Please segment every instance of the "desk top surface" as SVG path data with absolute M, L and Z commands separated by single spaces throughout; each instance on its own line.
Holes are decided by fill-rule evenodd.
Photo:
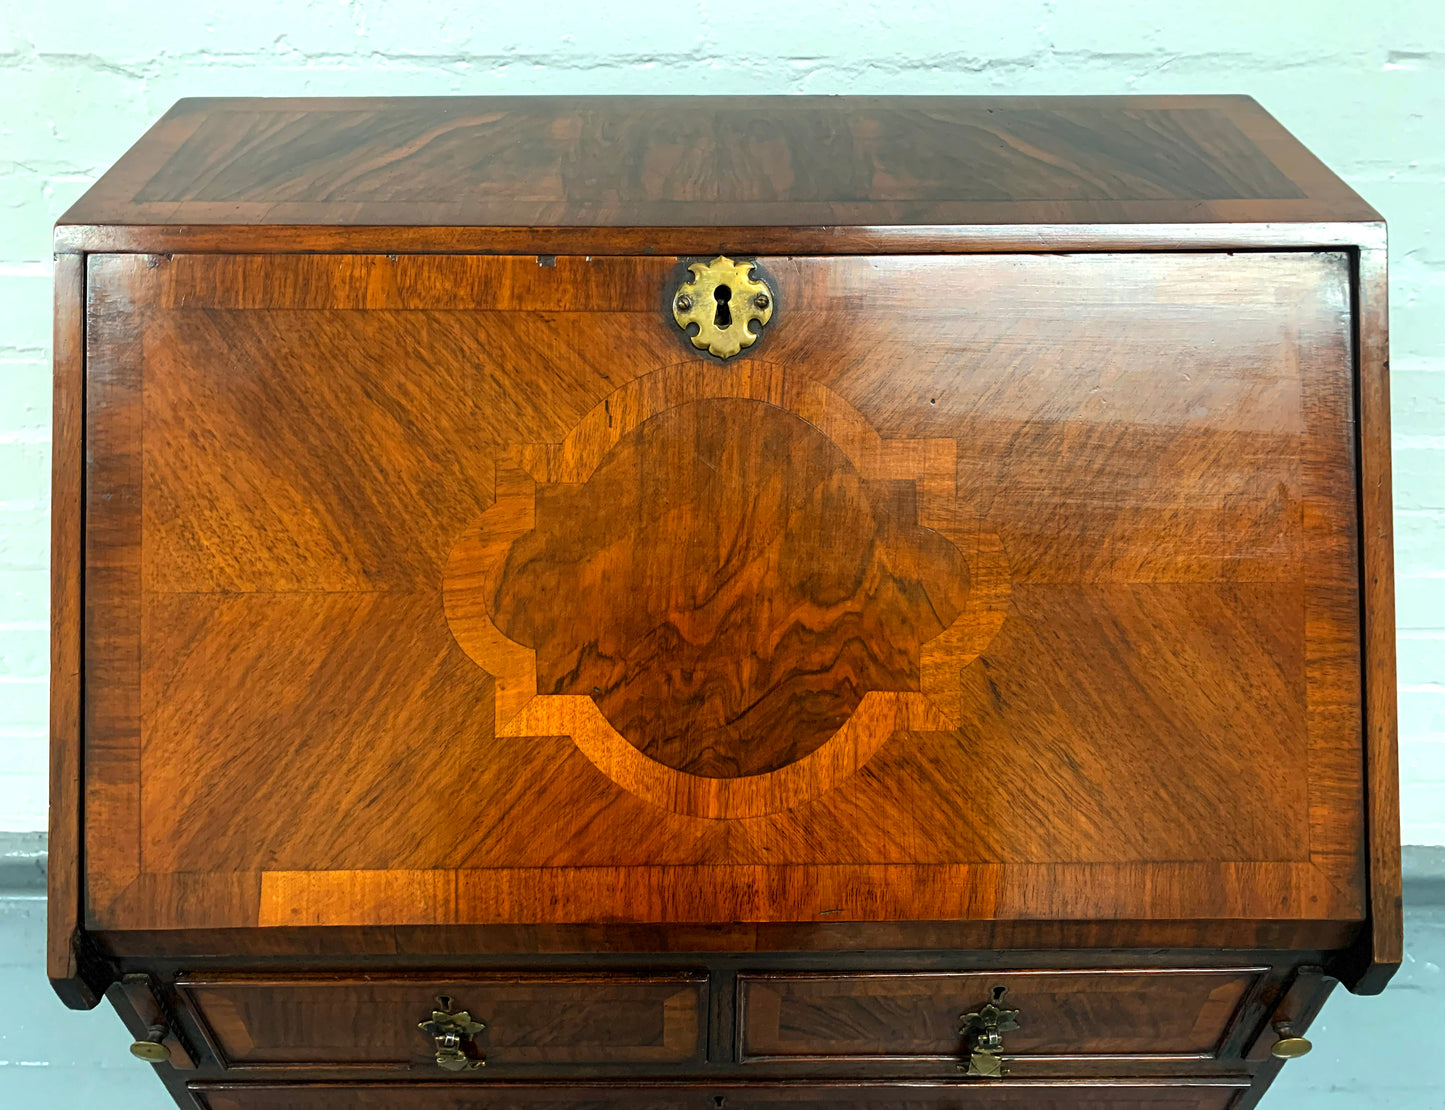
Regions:
M 679 249 L 677 244 L 640 239 L 635 229 L 736 229 L 726 246 L 747 250 L 745 229 L 793 230 L 795 238 L 756 244 L 756 250 L 817 249 L 802 229 L 831 230 L 836 243 L 851 243 L 863 229 L 899 231 L 884 247 L 917 246 L 920 229 L 1317 224 L 1379 221 L 1376 213 L 1249 97 L 1131 97 L 467 97 L 307 99 L 226 98 L 181 100 L 62 218 L 58 244 L 63 249 L 137 249 L 104 228 L 197 228 L 197 249 L 215 248 L 206 231 L 316 228 L 317 234 L 372 228 L 586 230 L 597 254 Z M 327 250 L 326 241 L 292 244 Z

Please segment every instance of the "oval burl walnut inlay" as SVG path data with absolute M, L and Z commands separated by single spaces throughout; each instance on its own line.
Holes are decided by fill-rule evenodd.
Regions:
M 951 728 L 949 689 L 1001 623 L 1009 589 L 1001 551 L 954 496 L 955 445 L 949 440 L 883 440 L 851 406 L 816 382 L 754 363 L 737 371 L 687 365 L 655 372 L 619 390 L 584 418 L 562 444 L 513 447 L 498 463 L 495 504 L 452 550 L 446 586 L 446 612 L 457 642 L 497 680 L 498 735 L 569 735 L 595 764 L 623 787 L 676 811 L 711 817 L 752 816 L 801 804 L 850 775 L 897 731 Z
M 536 651 L 538 692 L 589 695 L 618 733 L 649 757 L 678 770 L 713 778 L 775 771 L 814 751 L 843 725 L 869 690 L 917 690 L 920 645 L 950 625 L 967 600 L 968 565 L 949 540 L 914 523 L 916 494 L 911 483 L 865 483 L 840 448 L 795 414 L 753 399 L 708 399 L 680 406 L 648 419 L 612 449 L 586 482 L 538 487 L 535 528 L 511 546 L 494 604 L 493 620 L 506 636 Z

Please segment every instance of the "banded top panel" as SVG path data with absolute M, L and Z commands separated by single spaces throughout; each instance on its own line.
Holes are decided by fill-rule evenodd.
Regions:
M 189 99 L 179 102 L 60 220 L 62 225 L 258 226 L 263 225 L 543 228 L 860 228 L 898 226 L 1273 223 L 1379 220 L 1376 214 L 1249 97 L 599 97 L 455 98 L 362 99 Z
M 1364 916 L 1359 582 L 1349 260 L 1342 251 L 759 258 L 779 311 L 757 343 L 727 363 L 695 350 L 663 308 L 686 259 L 435 255 L 93 255 L 88 259 L 84 806 L 89 924 L 101 929 L 901 922 L 1358 922 Z

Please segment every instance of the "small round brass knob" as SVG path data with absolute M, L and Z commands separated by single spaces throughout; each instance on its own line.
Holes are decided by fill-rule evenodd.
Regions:
M 1279 1038 L 1271 1047 L 1271 1055 L 1280 1059 L 1293 1059 L 1304 1056 L 1312 1050 L 1312 1043 L 1304 1037 L 1295 1035 L 1291 1023 L 1277 1023 L 1274 1028 Z
M 130 1052 L 135 1056 L 150 1063 L 162 1063 L 170 1060 L 170 1050 L 163 1042 L 169 1031 L 163 1024 L 148 1028 L 145 1039 L 136 1041 L 130 1045 Z

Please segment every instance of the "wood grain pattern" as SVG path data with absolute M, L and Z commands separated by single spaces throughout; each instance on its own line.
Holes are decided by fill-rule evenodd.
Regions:
M 1279 1070 L 1265 1055 L 1271 1014 L 1308 1024 L 1324 995 L 1318 964 L 1357 991 L 1378 991 L 1400 960 L 1383 222 L 1249 98 L 570 98 L 181 101 L 58 225 L 53 812 L 49 972 L 70 1005 L 90 1005 L 117 970 L 145 972 L 143 992 L 110 994 L 133 1027 L 161 1007 L 202 1052 L 195 1071 L 156 1069 L 180 1104 L 210 1107 L 546 1107 L 1025 1106 L 1056 1110 L 1244 1110 Z M 774 293 L 774 319 L 752 348 L 726 364 L 695 351 L 671 320 L 671 293 L 693 259 L 721 253 L 757 262 Z M 958 1018 L 1000 981 L 1026 1016 L 1005 1047 L 1023 1074 L 1000 1083 L 952 1082 Z M 484 1018 L 490 1068 L 463 1084 L 437 1075 L 416 1025 L 441 983 Z
M 110 852 L 140 840 L 140 859 L 96 878 L 103 928 L 720 921 L 1142 919 L 1360 921 L 1358 703 L 1350 443 L 1348 266 L 1332 254 L 766 260 L 782 312 L 754 352 L 708 372 L 733 386 L 696 392 L 698 359 L 655 307 L 677 264 L 667 259 L 212 257 L 108 261 L 98 272 L 146 312 L 144 558 L 126 603 L 144 628 L 142 814 L 93 827 Z M 749 382 L 803 399 L 770 404 L 786 445 L 813 443 L 877 514 L 923 538 L 888 550 L 913 584 L 947 566 L 947 587 L 927 586 L 921 640 L 917 685 L 937 717 L 868 707 L 897 691 L 844 689 L 860 739 L 740 779 L 737 797 L 680 791 L 676 774 L 569 702 L 499 729 L 523 671 L 477 659 L 445 603 L 458 541 L 490 513 L 511 512 L 504 460 L 516 457 L 533 486 L 583 481 L 611 451 L 637 469 L 637 427 L 663 428 L 658 466 L 672 468 L 698 425 L 646 424 L 683 403 L 751 399 Z M 966 652 L 929 656 L 925 637 L 953 611 L 975 611 L 985 536 L 998 537 L 1008 616 Z M 679 490 L 636 483 L 611 487 L 618 527 Z M 527 595 L 533 629 L 577 620 L 575 601 L 546 585 Z M 615 555 L 606 513 L 594 511 L 588 542 Z M 134 522 L 134 503 L 110 501 L 95 510 Z M 590 612 L 618 594 L 582 589 Z M 940 320 L 937 287 L 961 307 Z M 766 745 L 749 771 L 781 758 Z M 561 652 L 549 681 L 571 671 Z
M 451 552 L 445 587 L 446 619 L 462 647 L 495 678 L 497 735 L 568 735 L 600 771 L 629 792 L 678 813 L 718 818 L 760 816 L 796 807 L 848 778 L 897 731 L 951 727 L 930 697 L 949 698 L 950 674 L 976 659 L 1006 618 L 1009 588 L 1007 560 L 996 535 L 983 530 L 957 495 L 955 446 L 949 439 L 884 441 L 853 406 L 819 383 L 753 362 L 743 371 L 686 363 L 644 375 L 602 399 L 558 445 L 532 445 L 506 453 L 498 463 L 494 503 Z M 637 458 L 638 442 L 661 443 L 661 459 Z M 806 445 L 791 469 L 785 461 L 797 442 Z M 699 435 L 698 410 L 713 426 Z
M 416 1026 L 431 1015 L 437 995 L 444 995 L 486 1027 L 473 1038 L 489 1073 L 546 1065 L 585 1065 L 604 1072 L 617 1065 L 640 1064 L 668 1068 L 705 1059 L 707 981 L 705 974 L 629 975 L 625 973 L 553 975 L 514 973 L 509 975 L 271 978 L 256 976 L 187 976 L 177 987 L 199 1016 L 226 1068 L 247 1070 L 306 1065 L 311 1068 L 366 1067 L 396 1071 L 434 1069 L 434 1046 Z
M 1393 567 L 1393 527 L 1389 421 L 1388 288 L 1385 244 L 1381 242 L 1359 251 L 1357 344 L 1361 486 L 1362 570 L 1365 648 L 1370 663 L 1365 676 L 1365 757 L 1368 764 L 1366 818 L 1371 929 L 1362 934 L 1352 954 L 1332 971 L 1340 975 L 1350 989 L 1362 993 L 1379 993 L 1403 958 L 1402 884 L 1400 851 Z
M 142 260 L 91 258 L 87 260 L 86 345 L 86 465 L 84 471 L 84 605 L 82 651 L 83 698 L 82 705 L 86 880 L 85 903 L 88 924 L 92 924 L 108 902 L 137 878 L 142 870 L 139 855 L 142 726 L 140 688 L 142 662 L 140 589 L 143 524 L 136 510 L 142 506 L 143 344 L 141 321 L 131 312 L 126 291 L 110 274 L 136 272 L 145 266 Z
M 766 256 L 777 255 L 886 256 L 973 253 L 1033 254 L 1042 251 L 1120 251 L 1348 250 L 1384 240 L 1384 222 L 1338 222 L 1326 218 L 1279 223 L 1254 220 L 1260 214 L 1246 207 L 1234 213 L 1234 220 L 1127 222 L 1114 211 L 1089 223 L 1005 222 L 947 225 L 714 226 L 641 228 L 543 227 L 485 227 L 438 225 L 318 225 L 213 223 L 196 225 L 124 224 L 58 225 L 55 232 L 56 253 L 200 253 L 263 254 L 305 252 L 328 253 L 395 253 L 569 256 Z M 1049 213 L 1041 212 L 1038 219 L 1052 221 Z
M 107 982 L 85 966 L 83 958 L 84 877 L 81 853 L 82 733 L 81 617 L 83 565 L 82 532 L 82 468 L 85 409 L 84 331 L 85 266 L 82 258 L 68 256 L 57 260 L 55 273 L 54 370 L 52 457 L 50 788 L 47 944 L 47 977 L 63 1001 L 72 1008 L 91 1009 L 103 995 Z
M 938 534 L 918 536 L 916 494 L 867 484 L 841 449 L 800 417 L 758 400 L 708 399 L 660 413 L 613 449 L 584 483 L 550 485 L 536 494 L 536 526 L 509 549 L 496 595 L 495 622 L 505 635 L 536 650 L 538 690 L 591 696 L 613 727 L 647 756 L 672 768 L 712 778 L 731 778 L 778 770 L 815 750 L 851 717 L 867 691 L 917 689 L 920 647 L 953 623 L 965 601 L 969 574 L 961 553 Z M 549 604 L 559 596 L 579 599 L 571 610 Z
M 1351 457 L 1334 430 L 1348 425 L 1347 269 L 1330 254 L 768 261 L 784 312 L 758 348 L 720 376 L 789 380 L 842 399 L 889 452 L 951 443 L 957 547 L 976 571 L 969 536 L 998 535 L 1012 586 L 1008 614 L 977 661 L 919 679 L 946 724 L 877 725 L 870 760 L 850 756 L 807 804 L 749 818 L 700 823 L 607 780 L 581 726 L 490 727 L 507 685 L 466 657 L 444 617 L 449 551 L 499 501 L 498 460 L 526 444 L 557 444 L 678 360 L 685 341 L 655 311 L 671 260 L 596 260 L 195 257 L 107 262 L 105 273 L 147 312 L 146 403 L 143 593 L 128 602 L 144 614 L 145 824 L 132 816 L 94 830 L 110 849 L 141 841 L 144 874 L 97 912 L 106 929 L 595 921 L 886 921 L 891 912 L 923 919 L 1257 918 L 1352 922 L 1364 911 L 1348 832 L 1358 810 L 1358 762 L 1312 763 L 1354 749 L 1346 668 L 1309 667 L 1309 651 L 1349 659 L 1353 512 L 1336 479 Z M 585 349 L 625 355 L 578 362 L 551 328 L 562 313 Z M 933 471 L 915 464 L 890 474 L 854 464 L 863 490 Z M 969 309 L 941 324 L 929 291 L 942 285 Z M 599 459 L 621 442 L 623 405 L 593 453 Z M 814 413 L 835 443 L 859 434 Z M 349 373 L 307 373 L 343 354 Z M 1316 861 L 1311 837 L 1346 846 Z M 1311 723 L 1308 704 L 1342 707 Z M 1305 552 L 1305 507 L 1318 553 Z
M 1316 953 L 1344 948 L 1360 933 L 1354 922 L 1239 919 L 1128 921 L 969 920 L 941 922 L 829 922 L 825 919 L 794 923 L 662 923 L 542 925 L 291 926 L 271 923 L 264 929 L 208 929 L 203 926 L 106 931 L 105 952 L 115 958 L 153 959 L 159 951 L 182 961 L 223 951 L 246 966 L 299 957 L 369 966 L 411 965 L 419 951 L 452 958 L 485 953 L 504 958 L 529 957 L 546 962 L 574 960 L 578 952 L 663 953 L 894 953 L 927 951 L 1028 952 L 1033 963 L 1041 952 L 1088 950 L 1089 962 L 1099 964 L 1104 949 L 1131 949 L 1149 952 L 1208 947 L 1255 952 L 1296 948 Z M 177 880 L 166 876 L 133 896 L 139 906 L 159 894 L 176 894 Z M 247 909 L 259 906 L 259 894 L 249 894 Z M 278 905 L 275 918 L 286 916 Z
M 839 1057 L 860 1061 L 918 1057 L 956 1061 L 967 1054 L 960 1033 L 960 1014 L 978 1010 L 997 986 L 1007 987 L 1007 1007 L 1019 1010 L 1019 1028 L 1004 1036 L 1005 1053 L 1023 1076 L 1032 1058 L 1088 1056 L 1180 1056 L 1202 1058 L 1217 1056 L 1244 999 L 1264 968 L 1225 970 L 1119 971 L 739 976 L 739 1035 L 743 1059 Z
M 150 225 L 202 229 L 207 225 L 289 224 L 292 250 L 309 229 L 339 224 L 538 229 L 577 227 L 608 229 L 812 227 L 865 228 L 1026 224 L 1273 222 L 1377 219 L 1376 214 L 1248 97 L 939 98 L 935 97 L 740 97 L 711 99 L 634 97 L 502 98 L 183 100 L 62 219 L 63 226 Z M 625 252 L 655 249 L 655 240 L 632 234 Z M 506 249 L 546 250 L 525 238 Z
M 385 1110 L 483 1110 L 532 1110 L 539 1107 L 554 1110 L 717 1110 L 719 1096 L 726 1108 L 757 1110 L 804 1106 L 856 1106 L 876 1110 L 931 1110 L 955 1107 L 1026 1108 L 1030 1110 L 1226 1110 L 1246 1085 L 1240 1081 L 1220 1080 L 1178 1081 L 1112 1081 L 960 1083 L 867 1083 L 710 1085 L 588 1088 L 497 1084 L 403 1085 L 310 1084 L 278 1085 L 204 1083 L 191 1085 L 207 1110 L 340 1110 L 357 1106 Z

